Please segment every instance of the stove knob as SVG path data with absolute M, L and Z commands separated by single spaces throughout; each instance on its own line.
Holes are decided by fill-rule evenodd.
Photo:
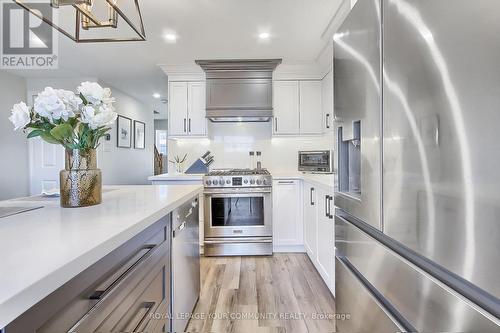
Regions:
M 226 181 L 226 184 L 230 184 L 231 182 L 228 178 Z
M 261 185 L 262 181 L 259 179 L 257 179 L 256 183 L 258 184 L 256 185 Z
M 253 179 L 251 179 L 250 182 L 250 184 L 253 184 L 251 185 L 255 184 L 255 180 Z
M 262 183 L 263 185 L 267 185 L 267 183 L 266 179 L 263 179 Z
M 243 183 L 246 184 L 248 183 L 248 179 L 244 179 Z
M 214 179 L 216 180 L 213 180 L 213 185 L 217 185 L 218 184 L 218 180 Z
M 212 183 L 212 181 L 211 180 L 207 180 L 206 183 L 206 184 L 210 186 Z

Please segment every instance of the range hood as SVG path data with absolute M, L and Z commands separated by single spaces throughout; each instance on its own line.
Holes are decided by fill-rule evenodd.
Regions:
M 282 59 L 263 59 L 259 60 L 197 60 L 196 62 L 206 72 L 206 117 L 213 122 L 266 122 L 272 119 L 273 115 L 272 100 L 272 74 L 277 65 L 281 63 Z

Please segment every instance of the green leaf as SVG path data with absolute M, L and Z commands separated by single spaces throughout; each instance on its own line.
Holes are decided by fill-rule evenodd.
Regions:
M 52 129 L 50 131 L 51 136 L 55 138 L 57 140 L 62 140 L 71 138 L 73 134 L 73 127 L 67 123 L 63 123 L 56 126 Z
M 85 97 L 84 97 L 82 93 L 80 93 L 79 96 L 82 100 L 84 105 L 88 105 L 89 103 Z
M 53 137 L 52 136 L 49 132 L 44 132 L 40 134 L 41 138 L 47 142 L 51 144 L 60 144 L 60 142 Z
M 37 130 L 39 129 L 35 130 L 34 130 L 29 133 L 27 137 L 29 140 L 29 138 L 33 138 L 39 136 L 40 136 L 45 132 L 42 130 Z

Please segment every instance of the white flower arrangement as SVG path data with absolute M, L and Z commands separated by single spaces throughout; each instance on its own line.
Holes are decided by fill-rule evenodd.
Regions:
M 110 125 L 116 120 L 117 115 L 113 107 L 114 99 L 109 88 L 104 88 L 95 82 L 83 82 L 77 89 L 77 94 L 71 91 L 54 89 L 49 86 L 35 97 L 34 105 L 31 109 L 23 102 L 14 105 L 9 119 L 14 125 L 15 130 L 29 131 L 28 138 L 40 136 L 45 141 L 55 144 L 60 144 L 69 149 L 96 149 L 99 141 L 110 129 Z

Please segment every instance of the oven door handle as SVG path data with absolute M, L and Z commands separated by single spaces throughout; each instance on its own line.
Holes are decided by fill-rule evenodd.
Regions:
M 256 191 L 241 191 L 241 189 L 235 189 L 237 190 L 225 191 L 206 191 L 204 192 L 205 196 L 214 197 L 232 197 L 259 196 L 264 196 L 268 194 L 272 193 L 271 189 L 260 190 Z
M 246 237 L 236 238 L 225 237 L 225 238 L 216 240 L 206 239 L 204 241 L 205 244 L 212 244 L 231 243 L 272 243 L 272 239 L 268 238 L 266 239 L 258 238 Z

